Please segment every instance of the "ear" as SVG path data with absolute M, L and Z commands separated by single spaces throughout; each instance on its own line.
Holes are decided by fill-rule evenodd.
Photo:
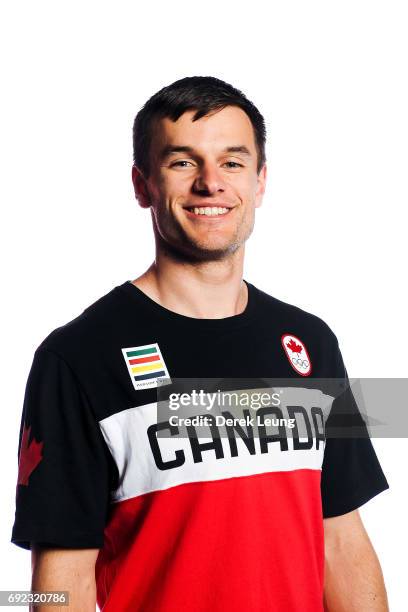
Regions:
M 146 181 L 141 171 L 134 165 L 132 167 L 132 180 L 134 187 L 135 196 L 139 203 L 141 207 L 145 208 L 149 208 L 151 205 L 150 198 L 148 192 Z
M 267 171 L 267 167 L 265 163 L 259 173 L 257 179 L 257 188 L 255 196 L 255 208 L 261 207 L 263 197 L 266 187 Z

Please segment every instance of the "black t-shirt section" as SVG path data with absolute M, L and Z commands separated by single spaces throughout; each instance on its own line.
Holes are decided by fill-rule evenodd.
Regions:
M 155 338 L 159 338 L 160 347 L 171 374 L 175 378 L 207 378 L 228 377 L 236 379 L 283 378 L 299 378 L 282 352 L 281 335 L 286 332 L 299 335 L 308 347 L 313 363 L 314 376 L 330 376 L 327 358 L 327 348 L 331 330 L 320 318 L 297 307 L 283 302 L 263 292 L 247 281 L 248 291 L 248 304 L 243 313 L 220 319 L 205 319 L 188 317 L 166 309 L 146 295 L 129 281 L 117 287 L 117 296 L 123 307 L 123 320 L 134 321 L 127 326 L 127 337 L 132 339 L 129 329 L 135 328 L 135 341 L 129 341 L 128 346 L 149 343 Z

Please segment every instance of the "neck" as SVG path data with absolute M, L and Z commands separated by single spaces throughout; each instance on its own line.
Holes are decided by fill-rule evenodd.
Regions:
M 236 315 L 241 313 L 245 310 L 248 298 L 246 286 L 242 278 L 243 271 L 244 245 L 226 260 L 203 262 L 176 262 L 160 252 L 156 252 L 156 259 L 146 271 L 132 282 L 152 299 L 168 309 L 183 315 L 196 318 L 217 319 Z

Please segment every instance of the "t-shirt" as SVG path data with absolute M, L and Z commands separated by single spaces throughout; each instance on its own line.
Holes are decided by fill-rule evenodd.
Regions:
M 104 612 L 138 611 L 175 612 L 183 609 L 194 612 L 300 612 L 323 612 L 324 550 L 323 519 L 350 512 L 389 487 L 352 394 L 315 388 L 313 380 L 348 380 L 336 335 L 322 319 L 265 293 L 247 281 L 248 302 L 244 312 L 217 320 L 188 317 L 163 307 L 128 280 L 108 292 L 71 321 L 52 331 L 36 349 L 26 387 L 19 444 L 19 470 L 12 542 L 29 550 L 32 542 L 52 547 L 100 548 L 96 564 L 97 603 Z M 271 400 L 258 409 L 244 403 L 235 408 L 247 421 L 237 423 L 233 409 L 222 407 L 203 424 L 170 422 L 170 416 L 181 417 L 169 400 L 179 401 L 190 380 L 198 398 L 200 385 L 215 396 L 221 389 L 240 390 L 240 402 L 246 390 L 268 388 L 268 381 L 280 381 Z M 360 422 L 360 436 L 327 436 L 325 416 L 342 419 L 347 411 Z M 196 416 L 208 416 L 212 412 L 201 404 L 194 408 Z M 288 400 L 278 401 L 286 389 Z

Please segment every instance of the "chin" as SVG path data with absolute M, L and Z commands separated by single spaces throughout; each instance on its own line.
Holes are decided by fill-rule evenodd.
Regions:
M 229 256 L 233 254 L 242 245 L 233 243 L 226 245 L 203 245 L 197 244 L 191 245 L 192 247 L 190 253 L 196 258 L 201 261 L 218 261 L 224 259 Z

